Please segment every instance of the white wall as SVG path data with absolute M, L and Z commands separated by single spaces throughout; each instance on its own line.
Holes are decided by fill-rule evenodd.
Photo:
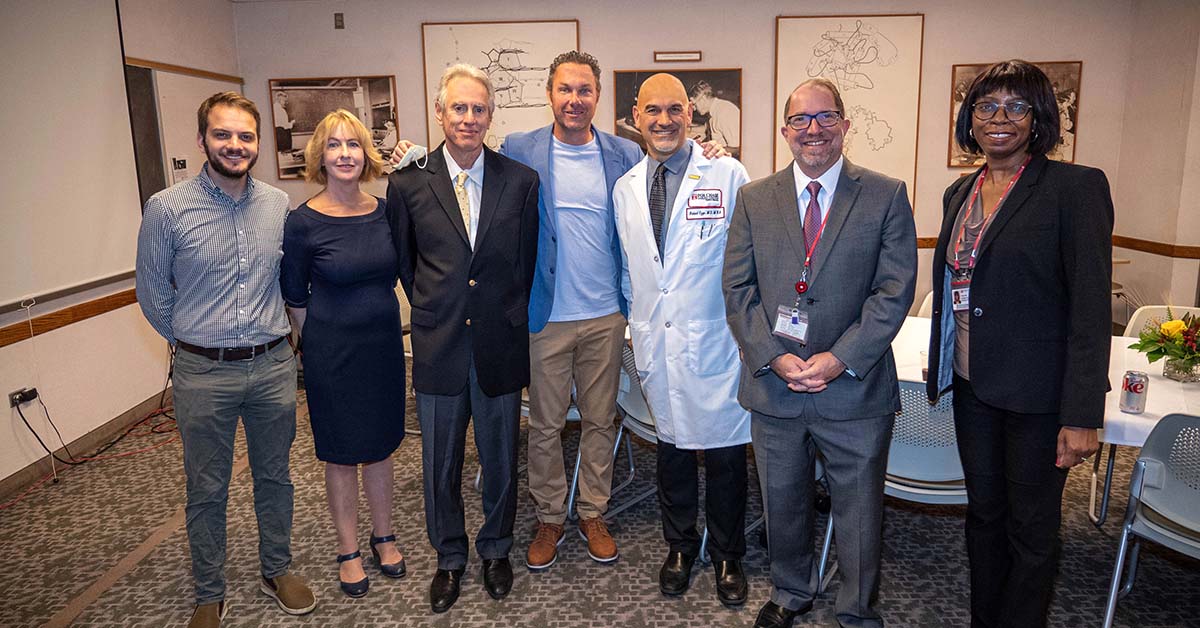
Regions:
M 0 153 L 0 170 L 6 177 L 0 185 L 0 301 L 5 304 L 126 273 L 134 268 L 132 249 L 138 220 L 139 199 L 115 5 L 87 0 L 59 0 L 50 3 L 33 0 L 0 2 L 0 23 L 8 25 L 0 42 L 0 85 L 0 134 L 20 144 Z
M 237 44 L 233 26 L 233 4 L 228 0 L 119 0 L 126 56 L 238 76 Z
M 144 320 L 135 304 L 0 349 L 0 394 L 29 386 L 37 387 L 67 443 L 116 418 L 161 390 L 167 371 L 167 345 Z M 226 0 L 122 0 L 120 6 L 126 55 L 237 75 L 232 5 Z M 8 422 L 0 426 L 0 478 L 4 478 L 45 456 L 13 409 Z M 56 303 L 38 305 L 31 311 L 34 316 L 133 286 L 130 281 L 74 296 Z M 52 449 L 60 446 L 36 401 L 22 408 L 33 426 Z M 28 32 L 34 25 L 26 21 L 23 26 L 34 41 L 55 41 L 54 32 Z M 25 319 L 22 312 L 0 316 L 0 326 Z M 76 196 L 85 200 L 94 194 L 86 190 Z M 129 211 L 137 212 L 136 196 Z
M 1138 0 L 1128 25 L 1134 42 L 1129 51 L 1129 74 L 1120 149 L 1121 172 L 1110 178 L 1114 185 L 1114 200 L 1117 207 L 1116 234 L 1159 242 L 1200 245 L 1200 217 L 1197 212 L 1200 177 L 1200 68 L 1200 4 L 1183 0 Z M 1131 264 L 1114 267 L 1114 279 L 1129 288 L 1136 304 L 1196 304 L 1198 260 L 1180 260 L 1117 248 L 1113 254 L 1133 260 Z M 1113 313 L 1116 320 L 1122 320 L 1123 306 Z
M 743 161 L 754 178 L 771 172 L 773 138 L 780 124 L 774 120 L 774 16 L 831 13 L 828 3 L 809 1 L 767 1 L 732 5 L 726 0 L 699 0 L 686 4 L 640 1 L 549 3 L 527 0 L 472 5 L 469 12 L 460 6 L 416 1 L 340 0 L 333 2 L 256 2 L 235 4 L 240 65 L 246 81 L 246 94 L 258 102 L 267 102 L 267 82 L 269 78 L 393 73 L 397 78 L 400 135 L 425 143 L 425 96 L 423 86 L 421 21 L 441 21 L 579 18 L 581 48 L 597 56 L 603 68 L 602 88 L 610 87 L 613 69 L 688 68 L 696 65 L 654 64 L 653 50 L 703 50 L 703 67 L 743 67 Z M 862 0 L 839 3 L 837 14 L 924 12 L 925 26 L 915 210 L 919 237 L 936 237 L 941 215 L 943 189 L 962 172 L 945 166 L 949 135 L 950 65 L 1020 57 L 1036 61 L 1083 60 L 1077 161 L 1104 169 L 1114 181 L 1118 175 L 1127 78 L 1129 72 L 1131 0 L 1067 0 L 1051 3 L 1040 0 L 1015 0 L 981 18 L 978 5 L 950 0 L 912 0 L 899 7 L 896 2 Z M 595 124 L 611 132 L 614 118 L 612 95 L 603 89 Z M 289 181 L 279 183 L 296 201 L 316 193 L 317 186 Z M 929 251 L 923 251 L 919 297 L 928 289 Z M 333 12 L 344 12 L 346 30 L 333 30 Z M 263 161 L 270 161 L 272 137 L 263 140 Z M 257 175 L 271 181 L 270 164 L 261 164 Z M 382 183 L 371 191 L 382 194 Z

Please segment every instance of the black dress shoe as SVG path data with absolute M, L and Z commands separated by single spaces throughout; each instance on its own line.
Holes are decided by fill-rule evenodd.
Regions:
M 406 574 L 406 568 L 405 561 L 402 557 L 397 563 L 387 564 L 382 563 L 381 555 L 376 546 L 382 544 L 395 542 L 395 535 L 387 535 L 383 537 L 371 536 L 370 541 L 371 551 L 378 567 L 385 576 L 392 578 L 403 578 Z
M 433 613 L 441 613 L 450 609 L 458 598 L 460 590 L 460 582 L 466 568 L 459 568 L 454 570 L 438 569 L 430 585 L 430 600 Z
M 759 612 L 753 628 L 791 628 L 795 618 L 810 611 L 812 607 L 812 603 L 810 602 L 800 609 L 796 610 L 787 609 L 780 606 L 769 600 Z
M 670 551 L 660 571 L 659 580 L 662 593 L 669 596 L 679 596 L 686 592 L 689 587 L 691 571 L 696 558 L 677 551 Z
M 715 573 L 717 596 L 721 603 L 728 606 L 740 606 L 746 602 L 748 590 L 748 585 L 741 566 L 740 560 L 713 561 Z
M 510 560 L 506 557 L 498 559 L 483 559 L 483 577 L 485 589 L 493 599 L 500 599 L 506 596 L 511 590 L 513 579 L 513 575 Z
M 339 584 L 343 593 L 349 597 L 354 598 L 360 598 L 366 595 L 369 589 L 369 578 L 364 576 L 360 581 L 354 582 L 349 582 L 341 581 L 339 575 Z M 351 553 L 337 556 L 337 563 L 340 563 L 361 558 L 361 552 L 357 550 Z

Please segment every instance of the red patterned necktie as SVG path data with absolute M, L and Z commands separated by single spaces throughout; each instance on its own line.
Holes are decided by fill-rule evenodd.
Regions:
M 818 196 L 821 186 L 815 179 L 808 184 L 807 189 L 810 195 L 805 214 L 803 227 L 806 251 L 806 255 L 811 256 L 813 247 L 819 233 L 822 222 L 820 208 L 818 202 Z

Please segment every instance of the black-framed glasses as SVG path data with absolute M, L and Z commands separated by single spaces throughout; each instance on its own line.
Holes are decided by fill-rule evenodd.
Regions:
M 828 128 L 836 125 L 843 119 L 842 115 L 836 111 L 829 110 L 811 114 L 796 114 L 786 119 L 785 122 L 791 129 L 799 131 L 805 130 L 810 127 L 811 121 L 815 119 L 820 127 Z
M 1013 101 L 1002 104 L 988 101 L 975 102 L 972 108 L 973 114 L 975 118 L 981 121 L 991 120 L 1002 107 L 1005 110 L 1007 119 L 1014 122 L 1023 120 L 1032 111 L 1032 105 L 1023 101 Z

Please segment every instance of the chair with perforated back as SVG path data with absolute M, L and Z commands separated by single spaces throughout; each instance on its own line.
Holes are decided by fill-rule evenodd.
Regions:
M 1150 433 L 1132 470 L 1129 502 L 1119 542 L 1104 619 L 1104 628 L 1112 627 L 1117 601 L 1131 590 L 1135 580 L 1141 539 L 1146 539 L 1196 559 L 1200 559 L 1200 417 L 1181 414 L 1173 414 L 1163 417 Z M 1124 571 L 1124 585 L 1120 584 Z M 1125 568 L 1126 554 L 1129 565 Z
M 930 318 L 932 314 L 932 305 L 933 293 L 932 290 L 926 294 L 921 303 L 917 311 L 916 316 Z
M 885 484 L 885 494 L 908 501 L 933 504 L 965 504 L 967 500 L 963 471 L 957 447 L 953 416 L 952 393 L 945 393 L 934 406 L 929 404 L 924 383 L 900 381 L 901 412 L 897 413 L 890 446 Z
M 1164 321 L 1167 319 L 1168 307 L 1172 316 L 1178 318 L 1187 313 L 1200 318 L 1200 307 L 1173 306 L 1163 305 L 1145 305 L 1136 309 L 1129 320 L 1123 335 L 1130 337 L 1137 337 L 1151 319 L 1159 319 Z

